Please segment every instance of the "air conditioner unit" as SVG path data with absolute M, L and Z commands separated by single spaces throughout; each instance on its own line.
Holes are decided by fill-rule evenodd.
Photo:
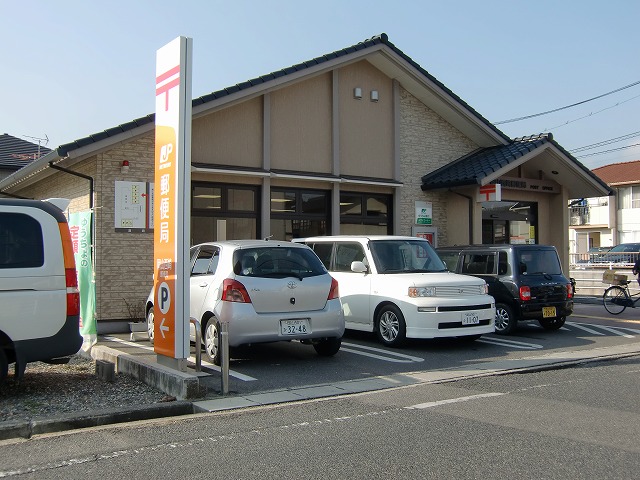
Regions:
M 570 217 L 570 224 L 573 226 L 577 225 L 581 225 L 582 221 L 581 222 L 581 217 L 577 216 L 572 216 L 574 217 Z

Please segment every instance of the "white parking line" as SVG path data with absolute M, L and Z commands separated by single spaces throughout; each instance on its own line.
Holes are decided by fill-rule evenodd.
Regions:
M 597 331 L 591 328 L 587 327 L 582 324 L 577 323 L 573 322 L 566 322 L 566 325 L 569 325 L 583 330 L 589 333 L 596 335 L 605 335 L 604 333 L 600 332 Z
M 598 328 L 600 328 L 606 331 L 608 331 L 616 335 L 622 336 L 626 338 L 634 338 L 634 335 L 632 335 L 621 332 L 615 328 L 605 326 L 601 325 L 598 325 Z
M 501 338 L 487 337 L 483 337 L 475 341 L 480 342 L 497 345 L 528 350 L 538 349 L 542 349 L 545 347 L 543 345 L 535 344 L 531 343 L 521 342 L 513 340 Z
M 109 336 L 102 337 L 106 340 L 126 345 L 153 352 L 155 347 L 153 347 L 142 345 L 115 337 Z M 229 369 L 229 375 L 240 380 L 245 381 L 253 381 L 257 380 L 256 378 L 246 375 L 240 373 Z M 220 367 L 208 362 L 203 360 L 201 363 L 208 368 L 215 370 L 220 372 Z M 187 359 L 195 364 L 195 356 L 191 356 Z
M 483 398 L 487 398 L 505 395 L 508 393 L 493 392 L 487 393 L 455 398 L 413 405 L 414 406 L 403 407 L 409 409 L 423 409 L 430 408 L 442 405 L 464 402 L 477 399 Z
M 348 351 L 354 353 L 381 359 L 393 362 L 409 363 L 414 362 L 423 362 L 424 358 L 412 356 L 393 351 L 352 343 L 342 342 L 341 350 Z M 390 358 L 353 350 L 350 348 L 345 349 L 344 346 L 380 353 L 380 355 L 390 355 L 399 358 L 395 359 Z

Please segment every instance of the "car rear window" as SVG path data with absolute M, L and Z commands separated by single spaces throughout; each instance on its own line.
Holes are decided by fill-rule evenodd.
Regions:
M 518 263 L 518 267 L 521 273 L 525 275 L 543 274 L 556 275 L 561 275 L 562 271 L 558 256 L 555 250 L 527 250 L 525 251 L 518 251 L 516 256 Z
M 233 262 L 235 274 L 242 276 L 282 278 L 290 276 L 302 278 L 326 274 L 327 270 L 312 249 L 282 246 L 269 247 L 251 248 L 236 250 L 234 254 Z
M 44 248 L 42 230 L 39 222 L 29 215 L 18 213 L 3 213 L 0 213 L 0 269 L 19 268 L 31 268 L 43 266 L 44 261 Z

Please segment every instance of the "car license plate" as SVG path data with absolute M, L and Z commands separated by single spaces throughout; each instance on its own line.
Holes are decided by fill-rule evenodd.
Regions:
M 311 333 L 311 327 L 310 329 L 309 319 L 293 319 L 289 320 L 281 320 L 280 322 L 282 335 L 294 335 L 307 334 Z
M 556 317 L 556 307 L 554 306 L 550 307 L 543 307 L 543 318 Z
M 463 312 L 462 317 L 462 325 L 476 325 L 480 323 L 479 314 L 476 312 Z

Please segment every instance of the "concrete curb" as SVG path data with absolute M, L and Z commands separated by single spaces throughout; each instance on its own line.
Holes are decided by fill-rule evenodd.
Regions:
M 0 440 L 5 440 L 13 438 L 30 438 L 35 435 L 120 423 L 191 414 L 194 413 L 193 404 L 187 401 L 177 401 L 158 404 L 140 406 L 123 409 L 109 409 L 96 412 L 86 412 L 78 414 L 71 414 L 43 419 L 36 419 L 29 421 L 9 421 L 0 425 Z
M 115 364 L 115 372 L 126 374 L 181 400 L 200 398 L 207 392 L 200 384 L 198 374 L 181 372 L 159 364 L 150 362 L 144 360 L 103 345 L 95 345 L 91 350 L 91 357 L 97 361 L 102 360 Z

